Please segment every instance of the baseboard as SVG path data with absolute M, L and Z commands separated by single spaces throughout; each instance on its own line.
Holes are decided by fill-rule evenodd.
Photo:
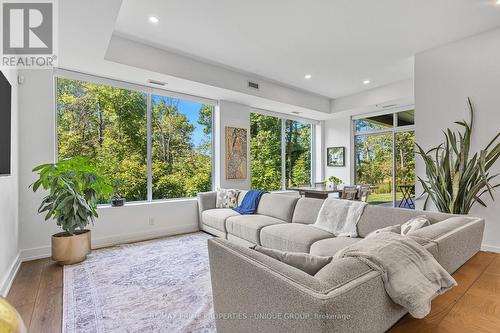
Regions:
M 143 241 L 158 238 L 182 234 L 200 231 L 198 225 L 194 225 L 192 226 L 177 226 L 166 228 L 158 229 L 150 231 L 134 233 L 120 234 L 106 237 L 94 238 L 92 240 L 92 248 L 94 249 L 111 246 L 127 243 Z M 21 261 L 27 261 L 50 257 L 51 255 L 51 246 L 47 246 L 20 250 L 20 257 Z
M 484 244 L 484 245 L 481 246 L 481 251 L 487 251 L 491 252 L 500 253 L 500 247 L 498 246 L 493 246 Z
M 6 275 L 0 283 L 0 296 L 6 297 L 9 291 L 15 277 L 18 271 L 21 264 L 20 253 L 18 253 L 9 268 L 6 274 Z

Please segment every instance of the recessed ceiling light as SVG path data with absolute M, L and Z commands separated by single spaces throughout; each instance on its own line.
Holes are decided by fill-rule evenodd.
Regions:
M 368 80 L 364 80 L 363 83 L 365 85 L 371 84 L 370 83 L 371 81 L 367 79 Z
M 312 77 L 312 75 L 311 74 L 307 74 L 303 77 L 306 79 L 311 79 Z
M 158 23 L 159 21 L 159 19 L 158 18 L 154 16 L 150 16 L 149 19 L 150 22 L 153 23 Z

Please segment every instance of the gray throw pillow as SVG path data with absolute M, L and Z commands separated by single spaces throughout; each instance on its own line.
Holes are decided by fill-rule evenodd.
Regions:
M 240 191 L 236 189 L 218 189 L 217 192 L 216 204 L 216 208 L 234 208 L 238 206 L 238 196 Z
M 332 257 L 317 256 L 305 253 L 291 252 L 286 252 L 278 250 L 266 248 L 257 245 L 250 248 L 269 256 L 282 262 L 299 269 L 311 275 L 315 275 L 319 270 L 332 261 Z

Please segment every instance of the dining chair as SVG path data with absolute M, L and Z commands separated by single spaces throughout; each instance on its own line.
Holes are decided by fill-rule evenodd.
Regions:
M 357 196 L 358 200 L 365 202 L 368 202 L 368 198 L 370 190 L 370 185 L 361 185 L 358 190 L 358 194 Z
M 357 198 L 358 191 L 357 186 L 344 186 L 342 192 L 342 194 L 341 199 L 352 200 L 356 200 Z

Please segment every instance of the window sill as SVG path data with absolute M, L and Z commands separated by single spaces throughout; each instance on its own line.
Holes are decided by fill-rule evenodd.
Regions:
M 112 207 L 111 204 L 100 204 L 96 207 L 99 209 L 106 209 L 110 208 L 115 209 L 126 207 L 140 206 L 144 206 L 160 204 L 179 202 L 190 202 L 197 201 L 197 197 L 189 197 L 187 198 L 183 198 L 165 199 L 149 201 L 140 201 L 126 202 L 124 206 Z

